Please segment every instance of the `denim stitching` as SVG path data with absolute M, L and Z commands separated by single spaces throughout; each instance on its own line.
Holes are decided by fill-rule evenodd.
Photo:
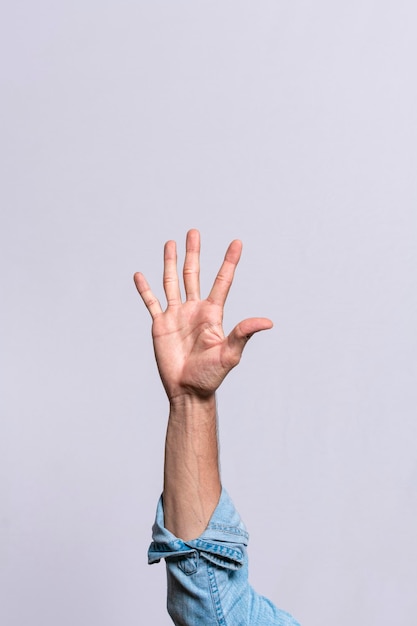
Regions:
M 241 568 L 244 564 L 244 562 L 237 562 L 228 560 L 223 558 L 223 559 L 206 552 L 201 552 L 201 557 L 210 562 L 216 564 L 219 568 L 226 569 L 236 571 Z
M 220 600 L 219 592 L 218 588 L 213 567 L 209 564 L 207 564 L 207 568 L 210 586 L 211 595 L 217 620 L 218 626 L 226 626 L 226 622 L 223 613 Z
M 227 534 L 237 535 L 242 536 L 249 538 L 249 533 L 241 528 L 234 526 L 226 526 L 222 524 L 218 523 L 209 523 L 205 532 L 208 530 L 218 530 Z
M 199 539 L 195 541 L 196 547 L 203 550 L 214 554 L 218 554 L 233 560 L 241 561 L 243 558 L 243 554 L 241 549 L 235 549 L 225 546 L 208 542 Z

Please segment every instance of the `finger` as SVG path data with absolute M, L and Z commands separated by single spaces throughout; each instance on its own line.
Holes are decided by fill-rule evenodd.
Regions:
M 239 363 L 243 350 L 249 340 L 255 333 L 272 328 L 273 324 L 271 320 L 267 318 L 249 318 L 239 323 L 231 332 L 227 338 L 227 348 L 226 357 L 231 367 L 233 367 Z
M 238 240 L 234 240 L 228 247 L 223 263 L 217 275 L 207 300 L 208 300 L 223 307 L 232 283 L 236 267 L 240 258 L 242 247 L 242 243 Z
M 181 295 L 179 286 L 179 282 L 177 270 L 177 258 L 176 243 L 173 241 L 169 241 L 165 244 L 164 251 L 164 265 L 163 280 L 164 290 L 166 295 L 168 306 L 179 304 L 181 301 Z
M 138 272 L 134 276 L 134 281 L 137 289 L 144 303 L 147 308 L 153 319 L 158 315 L 162 313 L 162 310 L 159 302 L 152 292 L 145 278 L 142 273 Z
M 187 233 L 186 244 L 186 254 L 184 264 L 183 272 L 184 286 L 187 300 L 200 300 L 200 283 L 199 279 L 200 271 L 200 235 L 198 230 L 192 229 Z

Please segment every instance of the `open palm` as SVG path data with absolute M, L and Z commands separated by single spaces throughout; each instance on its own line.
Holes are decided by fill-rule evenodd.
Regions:
M 265 318 L 250 318 L 239 323 L 228 336 L 224 335 L 222 324 L 224 306 L 241 253 L 242 243 L 236 240 L 229 245 L 222 265 L 217 275 L 209 295 L 206 300 L 200 300 L 199 267 L 200 245 L 200 237 L 197 229 L 187 232 L 186 253 L 183 271 L 183 275 L 186 300 L 182 303 L 178 278 L 176 245 L 174 241 L 167 241 L 164 250 L 164 288 L 168 306 L 164 312 L 161 305 L 151 290 L 143 274 L 137 272 L 134 278 L 136 286 L 153 319 L 152 333 L 157 364 L 161 378 L 169 399 L 185 394 L 191 394 L 203 397 L 213 394 L 229 371 L 239 362 L 244 347 L 250 336 L 259 331 L 272 327 L 272 322 Z

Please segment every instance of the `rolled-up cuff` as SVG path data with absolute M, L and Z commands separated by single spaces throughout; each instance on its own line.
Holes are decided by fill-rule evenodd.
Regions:
M 178 538 L 165 528 L 164 521 L 163 498 L 159 499 L 152 536 L 153 540 L 148 551 L 148 560 L 150 564 L 158 562 L 163 558 L 170 560 L 188 556 L 191 561 L 197 561 L 200 557 L 221 567 L 234 570 L 239 569 L 244 564 L 246 556 L 246 548 L 249 537 L 248 533 L 226 490 L 222 489 L 221 495 L 217 506 L 205 530 L 198 538 L 185 542 Z

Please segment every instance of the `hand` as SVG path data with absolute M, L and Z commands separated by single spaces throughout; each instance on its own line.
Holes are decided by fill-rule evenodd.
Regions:
M 167 309 L 163 311 L 159 302 L 151 290 L 143 274 L 136 272 L 134 279 L 137 289 L 153 319 L 152 333 L 156 359 L 162 382 L 170 402 L 179 396 L 190 395 L 203 399 L 212 396 L 230 370 L 239 363 L 243 349 L 249 339 L 254 333 L 271 328 L 273 324 L 268 318 L 252 318 L 241 321 L 226 338 L 222 326 L 224 304 L 233 280 L 235 270 L 240 258 L 242 247 L 241 241 L 235 240 L 229 245 L 222 265 L 206 300 L 200 300 L 199 264 L 200 250 L 200 236 L 198 230 L 191 230 L 187 233 L 186 244 L 186 253 L 183 271 L 183 276 L 186 300 L 182 303 L 178 278 L 176 245 L 174 241 L 167 241 L 164 250 L 164 289 L 167 300 Z

